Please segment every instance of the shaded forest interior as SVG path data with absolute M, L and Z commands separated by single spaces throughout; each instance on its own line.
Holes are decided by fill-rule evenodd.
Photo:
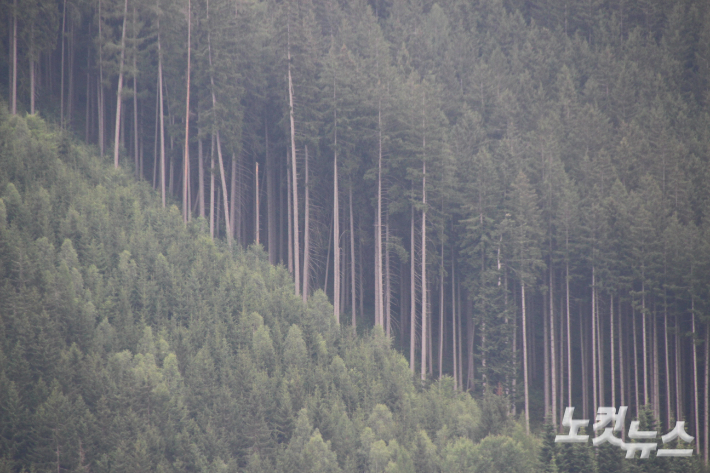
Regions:
M 566 406 L 576 406 L 576 417 L 593 418 L 597 407 L 628 405 L 630 414 L 666 433 L 681 419 L 695 439 L 696 455 L 708 464 L 710 429 L 710 7 L 703 0 L 628 2 L 541 0 L 416 1 L 100 0 L 6 0 L 1 7 L 0 85 L 7 99 L 0 135 L 1 338 L 0 405 L 2 468 L 114 470 L 127 450 L 166 470 L 308 468 L 307 445 L 345 471 L 428 471 L 454 469 L 459 453 L 473 462 L 487 434 L 504 434 L 492 448 L 519 448 L 535 461 L 514 467 L 546 469 L 545 448 L 523 432 L 542 432 L 545 421 L 559 427 Z M 78 423 L 64 445 L 56 439 L 60 421 L 37 420 L 62 404 Z M 114 449 L 94 431 L 107 419 L 131 434 Z M 185 424 L 165 426 L 153 417 L 151 395 L 169 414 Z M 427 401 L 447 413 L 442 420 L 426 419 Z M 572 472 L 571 460 L 559 457 L 555 469 Z M 586 458 L 601 470 L 606 454 Z M 484 421 L 486 409 L 501 411 L 495 421 Z M 72 450 L 76 439 L 99 442 Z M 678 469 L 658 459 L 652 468 Z M 465 438 L 467 454 L 453 452 Z M 467 413 L 458 425 L 456 408 Z

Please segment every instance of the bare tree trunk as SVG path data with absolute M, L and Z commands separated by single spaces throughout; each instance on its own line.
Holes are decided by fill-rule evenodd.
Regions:
M 422 310 L 422 315 L 421 366 L 420 372 L 422 381 L 426 380 L 426 357 L 428 348 L 427 345 L 427 287 L 426 264 L 426 204 L 426 161 L 424 160 L 423 165 L 422 198 L 423 208 L 422 212 L 421 249 L 422 255 L 421 266 Z
M 304 303 L 307 302 L 309 291 L 310 265 L 310 216 L 309 181 L 309 165 L 308 148 L 305 144 L 305 199 L 304 204 L 305 208 L 304 217 L 304 242 L 303 283 L 302 298 Z M 336 319 L 339 323 L 339 314 L 337 314 Z M 337 247 L 340 248 L 339 241 Z M 338 294 L 338 299 L 340 299 L 340 294 Z
M 410 219 L 410 369 L 413 376 L 415 373 L 415 348 L 416 326 L 415 275 L 415 256 L 414 225 L 414 207 L 412 203 Z
M 451 282 L 451 301 L 452 323 L 452 351 L 453 367 L 454 389 L 457 391 L 459 384 L 457 357 L 457 323 L 456 312 L 457 308 L 456 299 L 456 289 L 455 266 L 455 250 L 453 244 L 451 249 L 452 257 Z
M 613 293 L 610 296 L 610 338 L 611 360 L 610 364 L 611 368 L 611 405 L 616 407 L 615 382 L 615 353 L 614 330 L 614 318 Z
M 114 166 L 117 170 L 119 163 L 120 126 L 121 118 L 122 97 L 123 81 L 123 73 L 125 53 L 125 41 L 127 10 L 128 0 L 124 0 L 123 24 L 122 29 L 121 50 L 119 68 L 119 75 L 117 91 L 116 112 L 114 142 Z
M 215 160 L 214 158 L 216 145 L 215 144 L 216 139 L 213 132 L 211 136 L 210 161 L 210 211 L 210 221 L 209 225 L 210 229 L 210 235 L 214 240 L 215 209 L 215 176 L 216 172 L 215 167 Z
M 640 410 L 639 405 L 639 378 L 638 355 L 637 328 L 635 318 L 635 310 L 632 309 L 633 338 L 633 348 L 631 351 L 634 357 L 634 367 L 635 389 L 636 418 L 639 418 L 639 414 Z M 632 305 L 633 308 L 633 302 Z
M 569 261 L 566 261 L 565 266 L 565 285 L 566 291 L 565 301 L 567 305 L 567 405 L 572 407 L 572 338 L 569 308 Z M 566 244 L 569 245 L 569 231 L 566 237 Z
M 62 21 L 61 44 L 60 89 L 60 122 L 62 129 L 64 126 L 64 84 L 65 52 L 66 15 L 67 1 L 63 0 Z M 17 41 L 16 32 L 16 15 L 15 13 L 14 28 L 13 53 L 14 59 L 14 63 L 16 66 L 16 45 Z M 13 103 L 16 99 L 16 67 L 13 67 L 13 87 L 15 90 L 13 93 Z M 16 103 L 13 106 L 13 114 L 16 114 Z M 125 29 L 125 12 L 124 14 L 124 31 Z M 16 6 L 16 0 L 15 1 L 15 8 Z
M 588 401 L 589 394 L 588 383 L 589 385 L 588 360 L 588 356 L 587 349 L 588 345 L 585 336 L 583 319 L 580 306 L 579 313 L 579 317 L 580 351 L 581 370 L 582 380 L 582 391 L 583 413 L 583 418 L 588 418 L 589 400 Z
M 231 163 L 230 187 L 229 220 L 230 224 L 226 228 L 228 234 L 231 234 L 233 239 L 236 239 L 237 243 L 244 245 L 244 239 L 241 234 L 241 225 L 237 225 L 236 210 L 238 205 L 241 206 L 241 163 L 237 162 L 236 156 L 233 153 Z M 237 180 L 237 173 L 239 173 L 239 183 Z
M 389 245 L 390 237 L 389 214 L 389 208 L 386 212 L 385 237 L 385 291 L 384 295 L 385 311 L 385 325 L 387 338 L 390 338 L 391 334 L 391 296 L 390 249 Z
M 528 368 L 527 338 L 525 292 L 525 285 L 524 281 L 521 281 L 521 293 L 522 315 L 522 328 L 523 332 L 522 336 L 523 344 L 523 358 L 524 364 L 523 368 L 524 372 L 524 386 L 526 430 L 529 434 L 530 429 L 529 422 L 529 391 Z
M 165 136 L 164 113 L 163 81 L 162 66 L 162 58 L 160 32 L 160 28 L 159 17 L 158 19 L 157 25 L 158 27 L 158 71 L 159 93 L 159 107 L 160 129 L 160 159 L 161 187 L 162 205 L 164 209 L 166 205 L 166 170 L 165 147 Z M 214 162 L 212 166 L 214 169 Z
M 379 148 L 378 161 L 378 187 L 377 204 L 375 249 L 376 253 L 375 282 L 375 324 L 383 327 L 383 296 L 382 273 L 382 135 L 381 130 L 382 126 L 381 119 L 381 100 L 378 100 L 378 144 Z M 425 328 L 422 332 L 425 333 Z M 423 341 L 423 347 L 425 342 Z
M 340 257 L 341 253 L 340 236 L 339 205 L 339 197 L 337 151 L 334 151 L 334 166 L 333 199 L 334 199 L 333 216 L 334 264 L 334 316 L 339 325 L 340 319 L 340 305 L 341 300 L 340 287 Z M 352 194 L 350 203 L 351 221 L 352 223 Z M 334 139 L 337 144 L 337 134 Z
M 288 243 L 287 247 L 288 249 L 288 268 L 289 274 L 293 274 L 293 230 L 294 226 L 292 221 L 293 217 L 293 211 L 292 190 L 291 167 L 287 165 L 287 209 L 288 207 L 287 215 L 288 223 L 287 227 Z M 290 161 L 290 153 L 287 153 L 287 161 Z
M 706 324 L 705 356 L 705 398 L 704 402 L 705 420 L 705 440 L 704 457 L 706 466 L 709 462 L 710 456 L 710 320 Z
M 135 173 L 136 179 L 141 179 L 142 177 L 139 166 L 139 147 L 138 104 L 137 94 L 138 96 L 137 79 L 138 70 L 137 67 L 137 41 L 136 18 L 136 8 L 134 3 L 133 10 L 133 37 L 134 43 L 133 66 L 133 103 L 134 121 L 133 119 L 134 127 L 134 151 Z
M 659 377 L 658 342 L 658 320 L 655 308 L 655 302 L 654 307 L 652 329 L 653 342 L 652 346 L 653 376 L 653 406 L 656 419 L 659 419 L 659 424 L 661 419 L 660 412 L 660 384 Z
M 644 404 L 648 405 L 649 403 L 648 376 L 647 347 L 646 313 L 645 300 L 645 284 L 643 270 L 642 271 L 642 323 L 643 359 L 644 391 Z
M 666 414 L 667 428 L 670 428 L 671 424 L 671 385 L 670 368 L 669 364 L 670 360 L 670 356 L 668 338 L 668 321 L 667 306 L 664 302 L 664 334 L 665 356 L 665 366 L 666 408 Z
M 267 219 L 267 236 L 269 261 L 274 266 L 277 262 L 276 215 L 276 192 L 274 174 L 275 170 L 271 154 L 269 148 L 268 124 L 266 119 L 264 123 L 265 129 L 265 144 L 266 166 L 267 205 L 267 210 L 268 214 Z
M 185 224 L 189 221 L 191 212 L 190 212 L 188 196 L 188 188 L 190 183 L 189 134 L 190 110 L 190 90 L 191 68 L 191 0 L 188 0 L 187 11 L 188 36 L 187 44 L 186 99 L 185 130 L 184 164 L 183 175 L 183 220 Z
M 457 287 L 457 334 L 458 338 L 457 343 L 458 353 L 457 351 L 458 360 L 457 364 L 458 368 L 458 374 L 459 386 L 461 390 L 464 390 L 463 371 L 463 343 L 462 339 L 463 335 L 462 322 L 462 307 L 461 284 L 459 280 Z
M 291 69 L 290 38 L 290 13 L 288 13 L 287 30 L 287 50 L 288 72 L 289 113 L 290 123 L 291 157 L 292 202 L 293 219 L 293 254 L 294 262 L 293 266 L 295 283 L 295 294 L 299 296 L 300 278 L 300 258 L 299 235 L 298 200 L 297 167 L 295 137 L 294 111 L 293 88 Z M 339 241 L 335 246 L 339 248 Z M 334 275 L 337 279 L 340 275 Z
M 692 333 L 693 337 L 692 349 L 693 355 L 693 371 L 694 393 L 694 416 L 696 447 L 696 454 L 700 455 L 700 437 L 699 409 L 698 388 L 698 378 L 697 349 L 695 342 L 696 330 L 696 322 L 694 306 L 694 296 L 691 296 Z M 706 402 L 705 406 L 706 416 L 707 414 L 708 406 Z M 676 396 L 679 397 L 679 392 L 676 392 Z M 678 327 L 676 327 L 676 333 L 678 333 Z M 676 325 L 677 323 L 677 315 L 676 317 Z M 681 418 L 679 415 L 677 418 Z
M 443 354 L 444 332 L 444 242 L 442 236 L 441 247 L 440 281 L 439 294 L 439 314 L 440 318 L 439 323 L 439 345 L 438 368 L 439 379 L 441 379 L 443 375 Z
M 99 43 L 99 80 L 97 90 L 98 133 L 100 156 L 103 158 L 105 142 L 104 135 L 105 129 L 105 106 L 103 92 L 103 70 L 102 45 L 103 41 L 102 30 L 102 14 L 101 9 L 102 1 L 98 0 L 98 21 Z M 160 44 L 160 24 L 158 17 L 157 22 L 158 38 L 159 76 L 160 96 L 162 101 L 162 63 Z M 166 205 L 163 197 L 163 207 Z M 162 110 L 162 102 L 161 103 L 161 112 Z
M 205 205 L 204 182 L 204 160 L 203 139 L 201 134 L 201 130 L 198 129 L 198 188 L 199 210 L 199 217 L 204 218 L 205 216 Z
M 552 425 L 557 426 L 557 391 L 556 346 L 555 333 L 554 310 L 554 302 L 553 295 L 554 279 L 552 265 L 551 263 L 549 273 L 549 282 L 550 286 L 549 291 L 549 324 L 551 353 L 551 397 Z
M 255 235 L 255 242 L 257 245 L 260 244 L 260 205 L 259 182 L 259 165 L 258 160 L 255 164 L 255 227 L 254 231 Z M 306 220 L 308 223 L 308 212 L 306 215 Z M 305 203 L 308 205 L 308 198 Z
M 11 111 L 12 115 L 16 115 L 17 111 L 17 51 L 17 0 L 13 0 L 13 31 L 12 52 L 13 56 L 12 77 L 12 100 Z M 64 63 L 63 59 L 64 49 L 64 38 L 62 35 L 62 82 L 63 80 L 63 69 Z M 66 0 L 64 2 L 64 9 L 66 9 Z M 62 93 L 63 95 L 63 88 Z
M 595 408 L 599 405 L 598 394 L 598 377 L 597 354 L 597 343 L 596 336 L 597 332 L 596 321 L 597 316 L 596 311 L 596 290 L 595 271 L 595 267 L 593 264 L 592 269 L 592 318 L 591 322 L 592 333 L 591 331 L 592 339 L 591 345 L 592 351 L 592 369 L 593 391 L 593 405 Z
M 35 113 L 35 95 L 36 97 L 35 72 L 36 62 L 34 58 L 30 58 L 30 113 L 33 114 Z M 89 109 L 89 93 L 90 87 L 89 76 L 87 72 L 87 112 Z M 89 141 L 88 132 L 85 140 L 88 142 Z M 89 118 L 87 113 L 87 126 L 89 122 Z
M 356 333 L 356 325 L 357 321 L 356 308 L 356 288 L 355 265 L 355 250 L 354 227 L 353 209 L 352 188 L 352 182 L 349 188 L 349 213 L 350 235 L 350 249 L 351 271 L 351 298 L 352 324 L 353 332 Z
M 218 157 L 223 194 L 225 225 L 229 248 L 232 249 L 232 234 L 229 216 L 227 188 L 225 172 L 218 126 L 217 121 L 215 116 L 214 132 L 217 148 Z M 208 27 L 208 55 L 210 71 L 211 99 L 212 97 L 213 110 L 217 111 L 217 103 L 215 91 L 214 78 L 211 72 L 213 67 L 212 63 L 211 46 L 211 35 Z M 207 21 L 209 25 L 209 0 L 206 2 L 207 14 Z

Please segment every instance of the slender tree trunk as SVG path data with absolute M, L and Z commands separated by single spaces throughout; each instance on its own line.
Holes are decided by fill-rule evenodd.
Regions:
M 565 277 L 566 293 L 566 306 L 567 352 L 568 380 L 568 406 L 572 407 L 572 382 L 573 378 L 572 373 L 572 359 L 571 336 L 570 298 L 569 279 L 569 261 L 566 261 L 566 273 Z M 568 234 L 565 239 L 568 246 Z
M 647 341 L 646 318 L 645 295 L 645 284 L 643 270 L 642 272 L 642 314 L 641 312 L 642 320 L 642 330 L 643 352 L 643 369 L 644 381 L 643 379 L 644 387 L 644 404 L 649 405 L 648 374 Z
M 441 379 L 443 375 L 443 354 L 444 332 L 444 242 L 442 236 L 441 247 L 440 281 L 439 294 L 439 314 L 440 318 L 439 323 L 439 345 L 438 368 L 439 379 Z
M 162 61 L 161 41 L 159 17 L 157 21 L 158 37 L 158 71 L 159 93 L 159 108 L 160 130 L 160 171 L 161 175 L 160 179 L 161 185 L 162 207 L 165 208 L 166 204 L 166 172 L 165 139 L 164 109 L 163 84 Z M 212 168 L 214 168 L 214 164 L 213 162 Z
M 220 168 L 220 172 L 223 194 L 225 225 L 229 248 L 232 249 L 232 237 L 228 206 L 227 186 L 219 132 L 219 128 L 216 119 L 215 121 L 215 137 L 217 148 L 218 160 Z M 213 68 L 211 50 L 211 35 L 208 27 L 208 54 L 210 73 L 211 96 L 214 111 L 217 111 L 217 104 L 214 81 L 214 78 L 211 72 Z M 206 4 L 207 10 L 207 21 L 209 25 L 209 0 Z
M 103 91 L 103 70 L 102 45 L 103 41 L 102 30 L 102 10 L 101 12 L 102 1 L 98 0 L 98 21 L 99 43 L 99 80 L 97 90 L 98 133 L 100 156 L 103 158 L 105 142 L 104 136 L 105 128 L 105 107 Z M 160 50 L 160 24 L 159 17 L 157 21 L 158 37 L 159 74 L 160 95 L 162 99 L 162 62 Z M 165 206 L 165 202 L 163 198 L 163 207 Z M 162 111 L 162 103 L 161 108 Z
M 654 305 L 652 331 L 653 341 L 652 348 L 653 374 L 653 403 L 656 419 L 659 419 L 659 424 L 661 419 L 660 412 L 660 388 L 659 373 L 658 326 L 658 320 L 655 308 L 655 302 Z
M 274 174 L 275 171 L 269 147 L 269 142 L 268 125 L 267 120 L 264 121 L 265 131 L 266 177 L 267 195 L 267 210 L 268 214 L 267 219 L 267 236 L 269 261 L 274 266 L 277 262 L 277 254 L 276 215 L 276 192 Z
M 302 298 L 304 303 L 307 302 L 309 291 L 310 265 L 310 214 L 309 183 L 309 165 L 308 148 L 306 144 L 305 149 L 305 195 L 304 204 L 305 208 L 304 217 L 304 240 L 303 285 Z M 336 319 L 339 324 L 339 314 L 337 314 Z M 338 249 L 340 249 L 339 241 L 338 243 Z M 340 293 L 338 297 L 340 300 Z
M 551 356 L 551 400 L 552 422 L 553 427 L 557 425 L 557 384 L 556 351 L 555 329 L 554 314 L 554 304 L 553 293 L 554 281 L 552 265 L 551 263 L 549 274 L 550 283 L 549 296 L 549 326 L 550 334 Z
M 292 221 L 293 217 L 292 184 L 291 173 L 291 167 L 287 165 L 287 205 L 288 209 L 287 213 L 288 225 L 287 231 L 288 239 L 288 268 L 289 274 L 293 274 L 293 230 L 294 226 Z M 290 161 L 290 153 L 287 153 L 287 161 Z M 334 290 L 335 292 L 335 285 Z
M 199 211 L 199 216 L 203 219 L 205 216 L 205 204 L 204 181 L 204 160 L 203 139 L 201 134 L 201 130 L 198 129 L 198 180 L 199 178 L 198 187 Z
M 699 412 L 698 385 L 698 375 L 697 348 L 695 343 L 696 329 L 696 322 L 694 306 L 694 297 L 691 296 L 692 335 L 693 337 L 692 349 L 693 355 L 693 372 L 694 394 L 694 416 L 695 432 L 696 454 L 700 455 L 700 435 Z M 707 414 L 708 407 L 707 402 L 704 407 Z M 678 333 L 678 327 L 676 327 L 676 333 Z M 679 396 L 679 392 L 676 392 L 676 396 Z M 676 325 L 677 323 L 677 315 L 676 317 Z
M 524 372 L 524 390 L 525 412 L 526 430 L 529 434 L 530 429 L 529 412 L 529 391 L 528 368 L 527 336 L 525 287 L 525 282 L 521 280 L 521 293 L 522 315 L 522 328 L 523 332 L 522 336 L 523 344 L 523 358 L 524 364 L 523 368 Z
M 639 402 L 639 378 L 638 355 L 638 351 L 637 330 L 635 318 L 635 312 L 636 311 L 632 310 L 633 338 L 633 348 L 631 351 L 634 357 L 634 368 L 635 392 L 636 418 L 639 418 L 640 409 Z
M 114 166 L 117 170 L 119 163 L 120 126 L 121 118 L 122 97 L 123 81 L 123 73 L 125 53 L 125 47 L 126 25 L 128 0 L 124 0 L 123 24 L 122 29 L 121 47 L 119 69 L 119 74 L 117 91 L 116 112 L 114 142 Z
M 615 381 L 615 362 L 616 364 L 615 355 L 614 328 L 614 307 L 613 303 L 614 299 L 612 294 L 610 297 L 610 338 L 611 360 L 610 364 L 611 368 L 611 396 L 612 406 L 616 406 Z
M 705 353 L 705 384 L 704 382 L 705 390 L 704 409 L 705 415 L 705 441 L 704 454 L 705 464 L 708 465 L 710 457 L 710 321 L 706 321 L 706 328 Z
M 256 204 L 254 206 L 254 218 L 257 220 L 254 224 L 254 240 L 258 246 L 259 242 L 259 236 L 260 228 L 259 215 L 261 207 L 259 204 L 259 164 L 258 160 L 255 164 L 256 168 L 255 173 L 254 185 L 256 186 L 256 192 L 254 192 L 254 199 L 256 200 Z M 308 200 L 306 197 L 306 210 L 308 207 Z M 308 222 L 308 214 L 306 211 L 306 222 Z M 308 172 L 308 168 L 306 166 L 306 172 Z M 306 191 L 306 196 L 308 196 L 308 191 Z
M 296 295 L 299 295 L 300 279 L 300 258 L 299 235 L 298 200 L 297 167 L 295 137 L 294 111 L 293 88 L 291 69 L 290 38 L 290 17 L 287 23 L 287 48 L 288 76 L 289 110 L 290 125 L 291 155 L 292 202 L 293 219 L 293 247 L 295 290 Z M 339 240 L 335 246 L 339 249 Z M 333 277 L 339 278 L 339 273 Z M 335 318 L 339 321 L 339 316 Z
M 391 296 L 390 249 L 389 245 L 390 237 L 389 214 L 389 208 L 386 212 L 385 235 L 385 282 L 384 280 L 385 286 L 384 300 L 385 306 L 385 325 L 387 338 L 390 338 L 391 334 Z
M 413 376 L 415 373 L 415 349 L 416 327 L 416 303 L 415 299 L 416 295 L 415 290 L 415 255 L 414 224 L 414 207 L 412 203 L 410 219 L 410 369 Z
M 592 333 L 591 331 L 592 339 L 591 345 L 592 351 L 592 369 L 593 391 L 593 407 L 599 406 L 598 392 L 598 382 L 597 349 L 597 343 L 596 336 L 597 332 L 596 321 L 597 316 L 596 311 L 596 290 L 595 271 L 595 267 L 593 264 L 592 269 L 592 319 L 591 323 Z
M 215 159 L 216 138 L 214 132 L 211 135 L 210 162 L 210 211 L 210 224 L 209 222 L 210 230 L 210 235 L 214 240 L 215 214 L 215 176 L 216 172 L 215 165 Z
M 383 296 L 382 273 L 382 176 L 382 135 L 381 130 L 382 126 L 381 119 L 381 98 L 378 102 L 378 182 L 376 234 L 375 248 L 376 254 L 375 281 L 375 324 L 383 327 Z M 423 338 L 422 343 L 424 347 L 425 342 Z M 427 331 L 423 328 L 423 334 Z M 424 360 L 424 352 L 421 359 Z M 422 377 L 424 372 L 422 367 Z
M 665 356 L 665 366 L 666 408 L 666 414 L 667 428 L 670 428 L 671 424 L 671 385 L 670 368 L 669 364 L 670 360 L 670 356 L 668 338 L 668 322 L 667 305 L 664 309 L 664 334 Z
M 589 391 L 588 387 L 589 383 L 588 349 L 588 344 L 585 337 L 584 326 L 581 308 L 580 306 L 579 315 L 580 353 L 582 384 L 583 418 L 588 418 L 589 400 Z
M 620 295 L 617 301 L 618 325 L 619 351 L 619 359 L 620 401 L 620 405 L 628 405 L 628 402 L 625 390 L 625 382 L 627 375 L 627 371 L 625 366 L 624 347 L 624 336 L 622 320 L 623 320 L 621 309 L 621 297 Z
M 459 281 L 457 285 L 457 334 L 458 338 L 457 343 L 458 353 L 457 351 L 458 360 L 457 364 L 458 368 L 458 374 L 459 386 L 461 390 L 464 390 L 463 371 L 463 345 L 462 338 L 463 334 L 462 325 L 462 309 L 461 282 Z
M 35 69 L 36 61 L 32 56 L 30 59 L 30 113 L 33 114 L 35 113 L 35 97 L 36 93 L 35 78 Z M 87 72 L 87 111 L 89 108 L 89 97 L 88 92 L 90 89 L 88 77 L 89 77 Z M 85 141 L 89 142 L 88 132 Z M 89 118 L 87 113 L 87 126 L 89 122 Z M 32 26 L 34 30 L 34 25 L 32 25 Z
M 13 34 L 12 49 L 13 60 L 12 75 L 12 100 L 11 111 L 12 115 L 16 115 L 17 111 L 17 66 L 18 62 L 17 57 L 17 12 L 18 8 L 17 4 L 17 0 L 13 0 Z M 63 44 L 64 38 L 62 38 L 62 69 L 63 67 Z M 64 7 L 66 10 L 66 0 L 64 2 Z M 63 74 L 62 79 L 63 81 Z
M 136 180 L 142 178 L 141 172 L 139 172 L 139 142 L 138 109 L 138 101 L 137 97 L 138 93 L 137 82 L 138 69 L 137 68 L 137 43 L 136 10 L 135 3 L 133 6 L 133 37 L 134 43 L 133 66 L 133 109 L 134 115 L 133 119 L 134 129 L 134 151 L 135 173 Z
M 236 236 L 237 243 L 244 245 L 245 241 L 241 234 L 241 225 L 237 225 L 237 220 L 241 221 L 241 214 L 239 219 L 236 218 L 237 207 L 241 205 L 241 176 L 242 172 L 240 164 L 238 163 L 235 155 L 233 153 L 231 163 L 230 185 L 229 218 L 229 224 L 226 228 L 228 234 L 231 234 L 234 240 Z M 237 175 L 239 172 L 239 180 L 237 180 Z
M 190 90 L 191 68 L 191 0 L 188 0 L 187 11 L 188 36 L 187 43 L 186 100 L 185 129 L 184 164 L 183 175 L 183 220 L 186 225 L 190 216 L 190 211 L 188 197 L 188 188 L 190 184 L 189 134 L 190 110 Z
M 349 213 L 350 235 L 350 245 L 351 277 L 351 300 L 352 324 L 353 332 L 356 333 L 357 316 L 356 313 L 356 295 L 355 260 L 355 249 L 354 228 L 353 207 L 352 184 L 351 182 L 349 189 Z
M 426 208 L 426 163 L 425 159 L 423 163 L 422 198 L 423 207 L 422 214 L 421 247 L 422 256 L 421 265 L 422 311 L 422 317 L 421 366 L 420 374 L 423 382 L 426 378 L 426 374 L 425 365 L 428 347 L 427 346 L 427 295 L 426 255 L 426 217 L 427 213 Z M 425 149 L 425 140 L 423 146 Z
M 64 126 L 64 91 L 65 47 L 66 19 L 66 11 L 67 1 L 63 0 L 62 19 L 61 46 L 60 87 L 60 122 L 62 129 Z M 16 62 L 16 14 L 15 17 L 14 27 L 15 35 L 13 45 L 14 50 L 13 55 L 15 59 L 14 65 Z M 15 92 L 13 92 L 13 97 L 16 97 L 16 67 L 13 67 L 13 87 L 15 88 Z M 16 114 L 16 106 L 13 105 L 13 114 Z M 124 26 L 125 24 L 125 13 L 124 15 Z
M 334 130 L 334 165 L 333 200 L 334 204 L 333 217 L 334 230 L 333 237 L 335 246 L 334 253 L 334 315 L 338 325 L 340 321 L 340 247 L 339 195 L 339 183 L 337 153 L 337 113 L 336 78 L 334 73 L 333 80 L 333 108 Z M 352 248 L 352 185 L 351 183 L 350 194 L 350 214 L 351 248 L 351 255 L 352 263 L 354 266 L 354 252 Z M 353 302 L 352 326 L 354 331 L 356 330 L 355 309 Z
M 456 288 L 455 265 L 455 249 L 453 244 L 451 250 L 452 255 L 451 284 L 451 301 L 452 323 L 452 353 L 453 367 L 454 389 L 457 391 L 459 384 L 457 357 L 457 328 L 456 311 L 457 307 L 456 302 Z

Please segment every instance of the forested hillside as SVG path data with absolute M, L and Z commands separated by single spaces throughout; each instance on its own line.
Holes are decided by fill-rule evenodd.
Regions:
M 147 452 L 161 468 L 287 468 L 287 462 L 331 458 L 344 470 L 398 468 L 431 471 L 424 461 L 444 470 L 447 447 L 473 453 L 488 431 L 519 437 L 487 439 L 498 447 L 512 441 L 537 468 L 556 457 L 517 430 L 540 432 L 545 421 L 559 428 L 565 406 L 576 406 L 577 417 L 592 418 L 598 406 L 629 406 L 629 415 L 668 433 L 679 419 L 695 439 L 695 455 L 708 463 L 710 428 L 710 8 L 705 1 L 441 0 L 292 0 L 4 0 L 0 74 L 11 118 L 3 120 L 0 192 L 4 201 L 2 331 L 5 397 L 25 434 L 5 429 L 4 455 L 20 467 L 80 468 L 88 447 L 50 446 L 51 428 L 34 434 L 39 413 L 70 411 L 44 407 L 45 402 L 83 403 L 98 426 L 121 421 L 122 451 L 105 434 L 87 436 L 107 443 L 93 447 L 92 470 L 129 458 L 123 451 Z M 173 414 L 148 422 L 155 410 L 144 393 L 160 391 Z M 483 419 L 471 396 L 520 423 Z M 76 370 L 87 380 L 70 379 L 70 359 L 90 367 Z M 379 416 L 390 418 L 395 433 L 379 434 Z M 555 468 L 570 472 L 574 462 L 558 459 Z M 157 426 L 167 418 L 180 420 L 180 426 Z M 602 468 L 601 454 L 586 459 Z M 73 464 L 57 466 L 66 452 Z

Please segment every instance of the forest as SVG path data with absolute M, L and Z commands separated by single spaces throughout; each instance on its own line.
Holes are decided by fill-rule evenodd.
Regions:
M 704 0 L 281 0 L 1 0 L 0 5 L 0 301 L 0 472 L 41 471 L 449 472 L 708 471 L 710 445 L 710 6 Z M 693 458 L 624 459 L 620 449 L 554 444 L 567 406 L 576 408 L 574 418 L 593 419 L 598 406 L 629 406 L 627 420 L 664 435 L 680 420 L 693 438 Z

